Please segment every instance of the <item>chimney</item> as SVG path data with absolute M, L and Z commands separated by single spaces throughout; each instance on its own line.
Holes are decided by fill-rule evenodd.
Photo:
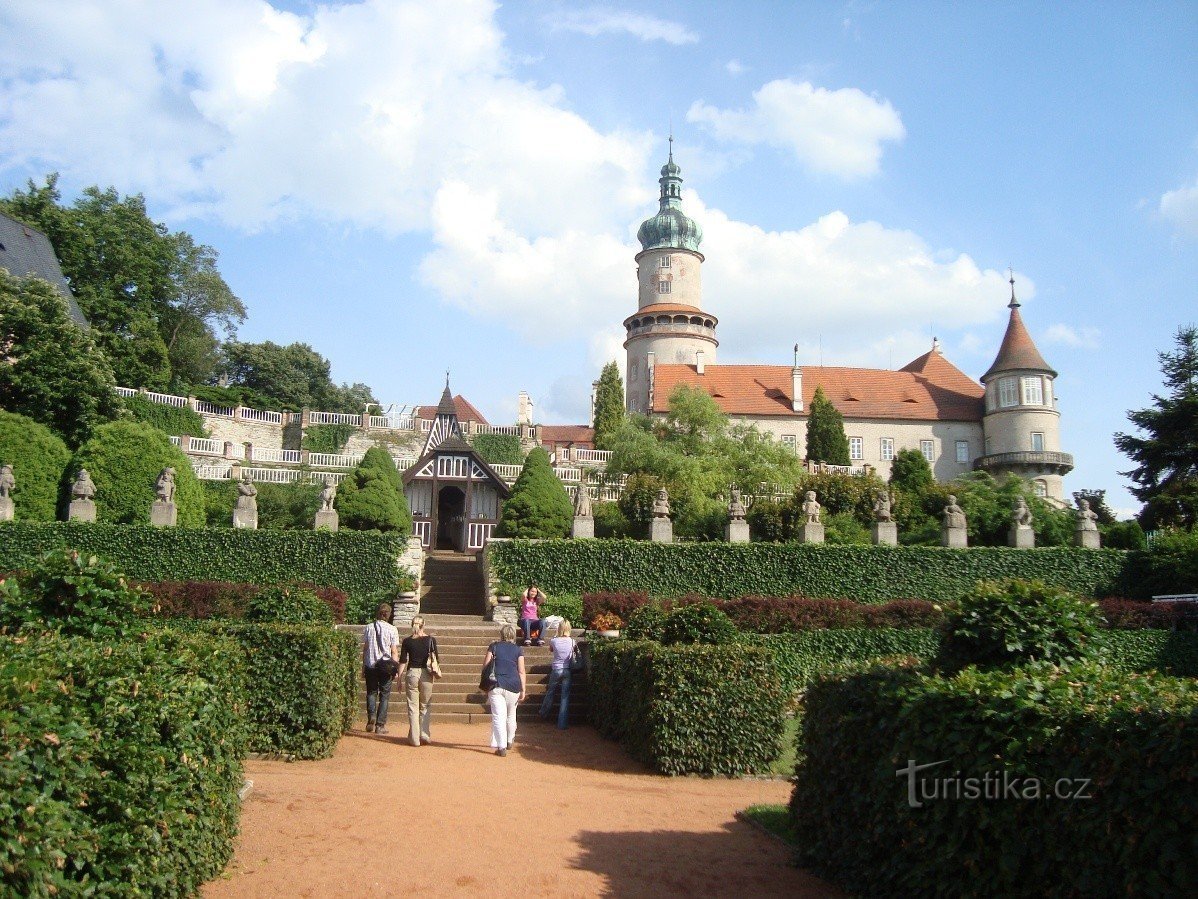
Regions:
M 592 381 L 592 387 L 590 399 L 590 422 L 592 428 L 595 424 L 595 414 L 597 399 L 597 391 L 599 380 Z
M 702 376 L 705 372 L 704 352 L 700 350 L 701 351 L 696 351 L 695 358 L 696 356 L 696 369 L 698 374 Z
M 803 403 L 802 384 L 802 372 L 798 362 L 799 345 L 795 343 L 794 350 L 794 361 L 792 369 L 792 411 L 797 412 L 802 412 L 804 407 Z
M 526 391 L 520 391 L 518 395 L 518 410 L 517 425 L 531 425 L 533 422 L 533 409 L 534 405 Z

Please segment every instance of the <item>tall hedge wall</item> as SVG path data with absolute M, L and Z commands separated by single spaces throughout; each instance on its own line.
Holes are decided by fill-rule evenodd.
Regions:
M 982 547 L 961 550 L 927 547 L 822 546 L 792 544 L 658 543 L 627 540 L 514 540 L 493 542 L 487 550 L 498 581 L 539 584 L 549 593 L 636 590 L 665 598 L 693 593 L 716 597 L 796 594 L 874 602 L 905 598 L 945 601 L 957 599 L 982 579 L 1033 578 L 1092 597 L 1118 593 L 1127 554 L 1123 551 L 1052 548 L 1029 550 Z
M 149 526 L 88 524 L 67 522 L 43 523 L 10 522 L 0 525 L 0 572 L 21 569 L 52 548 L 69 547 L 111 560 L 130 578 L 137 581 L 183 580 L 228 581 L 268 585 L 288 581 L 335 587 L 353 595 L 367 594 L 391 586 L 397 573 L 396 561 L 405 548 L 405 540 L 382 534 L 213 529 L 155 528 Z

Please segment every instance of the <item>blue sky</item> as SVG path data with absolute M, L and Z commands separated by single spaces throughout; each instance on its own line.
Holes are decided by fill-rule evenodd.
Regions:
M 250 308 L 241 339 L 307 342 L 331 359 L 336 380 L 367 382 L 386 404 L 434 403 L 448 367 L 454 384 L 497 423 L 514 418 L 517 391 L 529 390 L 544 422 L 585 421 L 590 384 L 607 358 L 622 358 L 620 322 L 636 308 L 634 229 L 652 211 L 671 121 L 690 213 L 705 227 L 704 306 L 721 318 L 719 361 L 786 364 L 797 341 L 805 363 L 901 367 L 939 336 L 951 361 L 976 378 L 993 360 L 1006 319 L 1006 267 L 1014 266 L 1025 319 L 1046 359 L 1058 369 L 1063 446 L 1078 462 L 1066 488 L 1105 487 L 1115 507 L 1132 509 L 1111 435 L 1161 387 L 1157 359 L 1179 325 L 1195 320 L 1198 249 L 1198 6 L 1182 3 L 650 3 L 638 5 L 456 2 L 265 3 L 260 0 L 193 0 L 187 3 L 0 0 L 0 190 L 58 169 L 68 195 L 93 182 L 147 195 L 152 214 L 216 247 L 225 277 Z

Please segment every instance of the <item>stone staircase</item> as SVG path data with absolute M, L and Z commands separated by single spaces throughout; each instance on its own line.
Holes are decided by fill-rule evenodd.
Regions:
M 475 556 L 446 551 L 433 551 L 425 559 L 419 612 L 427 618 L 432 615 L 472 616 L 479 622 L 485 611 L 485 600 L 482 583 Z
M 490 723 L 489 708 L 485 705 L 486 697 L 478 688 L 479 676 L 488 646 L 499 638 L 499 625 L 480 620 L 482 616 L 430 613 L 425 615 L 427 632 L 436 637 L 443 677 L 434 684 L 431 712 L 432 722 L 475 723 Z M 546 647 L 524 647 L 528 695 L 516 712 L 520 720 L 536 716 L 548 684 L 551 662 L 550 648 Z M 584 672 L 575 672 L 572 681 L 569 716 L 571 724 L 585 723 L 587 716 L 587 689 Z M 397 680 L 392 689 L 389 714 L 389 729 L 395 733 L 406 733 L 406 705 L 402 685 Z M 359 696 L 359 717 L 365 721 L 365 687 L 362 683 Z M 341 626 L 360 635 L 363 626 Z

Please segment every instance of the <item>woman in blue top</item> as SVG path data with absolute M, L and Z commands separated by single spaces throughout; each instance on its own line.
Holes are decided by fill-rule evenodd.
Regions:
M 516 629 L 511 625 L 504 625 L 501 631 L 501 641 L 491 644 L 484 662 L 484 667 L 494 659 L 496 684 L 489 692 L 488 698 L 492 717 L 492 728 L 491 745 L 499 756 L 505 756 L 514 739 L 517 725 L 516 714 L 517 704 L 526 697 L 526 673 L 523 649 L 516 643 Z

